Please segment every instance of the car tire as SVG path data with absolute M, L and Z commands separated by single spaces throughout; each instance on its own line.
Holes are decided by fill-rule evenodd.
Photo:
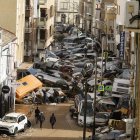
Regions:
M 27 125 L 26 123 L 24 126 L 23 132 L 25 132 L 26 131 L 28 126 Z
M 17 126 L 14 130 L 13 136 L 14 134 L 15 136 L 18 130 Z

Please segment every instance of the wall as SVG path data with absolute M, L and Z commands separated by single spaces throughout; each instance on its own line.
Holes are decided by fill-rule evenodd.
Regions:
M 23 62 L 24 50 L 24 31 L 25 15 L 25 1 L 23 0 L 0 0 L 0 23 L 1 27 L 2 27 L 14 33 L 18 39 L 17 42 L 18 43 L 16 58 L 18 65 L 22 63 Z
M 61 14 L 65 14 L 66 16 L 66 23 L 73 24 L 75 23 L 75 18 L 78 13 L 79 9 L 79 0 L 57 0 L 57 4 L 56 8 L 57 6 L 56 13 L 56 20 L 57 22 L 61 22 Z M 67 2 L 67 7 L 68 8 L 64 9 L 61 8 L 62 4 L 61 3 L 63 2 Z M 74 2 L 77 3 L 75 6 L 73 4 Z
M 43 8 L 47 9 L 46 14 L 48 14 L 47 19 L 44 17 L 44 21 L 42 23 L 43 23 L 38 32 L 38 49 L 43 49 L 48 47 L 51 43 L 52 41 L 53 43 L 53 32 L 54 28 L 53 30 L 54 26 L 54 14 L 55 15 L 54 11 L 55 13 L 54 9 L 55 11 L 54 7 L 55 1 L 53 0 L 52 0 L 48 2 L 47 0 L 47 3 L 39 4 L 39 24 L 41 23 L 40 21 L 40 9 Z M 40 38 L 40 30 L 41 28 L 45 30 L 46 28 L 46 40 L 43 40 L 45 41 L 41 43 Z M 53 6 L 53 14 L 51 17 L 50 14 L 50 7 Z M 52 28 L 52 34 L 51 36 L 49 32 L 50 28 L 50 25 Z

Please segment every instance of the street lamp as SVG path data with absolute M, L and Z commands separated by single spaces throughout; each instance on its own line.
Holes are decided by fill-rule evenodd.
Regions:
M 83 134 L 83 140 L 86 140 L 86 120 L 87 106 L 87 80 L 90 76 L 91 78 L 91 76 L 93 72 L 93 66 L 91 65 L 86 64 L 82 70 L 82 74 L 84 78 L 84 85 L 83 85 L 85 93 L 84 102 L 84 119 Z
M 96 111 L 95 113 L 96 107 L 96 91 L 97 77 L 97 54 L 96 52 L 95 61 L 95 80 L 94 93 L 94 108 L 93 121 L 93 125 L 92 134 L 92 138 L 93 140 L 93 136 L 95 135 L 95 119 Z
M 108 50 L 108 34 L 107 34 L 107 24 L 104 21 L 101 21 L 97 19 L 95 21 L 97 27 L 97 22 L 101 23 L 100 23 L 105 25 L 106 46 L 107 48 L 106 48 Z M 102 69 L 101 72 L 102 72 L 101 74 L 102 74 L 102 76 L 101 77 L 103 77 L 103 53 L 104 53 L 104 49 L 103 49 L 104 48 L 104 40 L 103 39 L 104 39 L 104 36 L 101 36 L 101 34 L 99 36 L 101 38 L 101 48 L 102 48 L 102 67 L 101 68 Z M 105 70 L 106 70 L 106 56 L 105 56 Z M 102 29 L 96 28 L 97 29 L 101 30 Z M 94 27 L 93 27 L 94 28 Z M 101 81 L 102 82 L 102 81 Z M 102 84 L 102 83 L 101 84 Z

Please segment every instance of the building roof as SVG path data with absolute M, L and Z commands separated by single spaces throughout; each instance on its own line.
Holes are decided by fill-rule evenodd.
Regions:
M 2 44 L 1 45 L 2 47 L 7 45 L 9 43 L 14 41 L 15 39 L 16 41 L 16 35 L 13 33 L 5 29 L 0 27 L 0 32 L 2 29 Z

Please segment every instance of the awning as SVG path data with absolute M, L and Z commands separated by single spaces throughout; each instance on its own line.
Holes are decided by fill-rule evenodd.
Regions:
M 32 75 L 29 75 L 25 77 L 17 81 L 17 82 L 19 85 L 16 89 L 16 97 L 18 98 L 22 98 L 34 90 L 42 87 L 42 82 L 39 81 L 36 77 Z

